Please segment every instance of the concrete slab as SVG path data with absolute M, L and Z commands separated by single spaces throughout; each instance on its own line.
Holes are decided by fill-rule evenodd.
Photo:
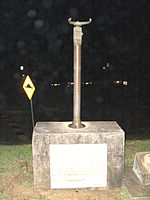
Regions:
M 38 122 L 35 127 L 33 131 L 32 150 L 33 148 L 33 159 L 34 181 L 34 186 L 37 188 L 51 189 L 50 162 L 50 157 L 49 146 L 53 144 L 107 144 L 107 188 L 114 188 L 122 186 L 122 180 L 124 168 L 124 144 L 125 136 L 124 132 L 116 122 L 112 121 L 91 121 L 83 123 L 87 126 L 81 129 L 72 129 L 67 126 L 71 123 L 69 122 Z M 94 157 L 97 157 L 100 152 L 97 152 L 97 155 Z
M 130 195 L 131 199 L 139 199 L 139 200 L 143 199 L 148 200 L 148 199 L 150 200 L 150 186 L 148 185 L 143 185 L 139 180 L 135 173 L 133 172 L 132 167 L 125 166 L 124 179 L 123 178 L 124 186 L 125 186 L 127 190 Z
M 136 153 L 134 161 L 133 170 L 133 171 L 138 178 L 140 182 L 144 185 L 150 185 L 150 152 L 140 152 Z

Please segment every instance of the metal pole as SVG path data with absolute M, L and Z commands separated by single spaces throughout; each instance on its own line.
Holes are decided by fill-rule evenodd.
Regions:
M 85 125 L 81 123 L 81 116 L 80 118 L 81 112 L 81 53 L 82 37 L 83 33 L 82 32 L 82 27 L 80 26 L 88 24 L 91 22 L 91 18 L 88 22 L 78 22 L 80 21 L 75 22 L 71 21 L 71 17 L 68 21 L 69 23 L 75 26 L 74 29 L 73 39 L 74 43 L 74 88 L 73 105 L 73 123 L 68 126 L 71 128 L 81 128 L 85 127 Z
M 80 128 L 85 127 L 85 125 L 81 123 L 80 114 L 81 116 L 81 46 L 82 32 L 82 28 L 80 27 L 74 27 L 74 89 L 73 106 L 74 104 L 73 111 L 73 123 L 69 125 L 69 127 L 74 128 Z M 78 40 L 77 42 L 77 38 L 78 36 Z
M 31 108 L 31 112 L 32 122 L 33 130 L 34 128 L 34 123 L 35 125 L 34 120 L 34 114 L 33 109 L 32 98 L 30 101 Z

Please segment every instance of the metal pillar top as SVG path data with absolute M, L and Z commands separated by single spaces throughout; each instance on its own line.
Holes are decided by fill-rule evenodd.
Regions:
M 69 24 L 76 26 L 82 27 L 80 26 L 86 25 L 90 23 L 91 23 L 92 19 L 90 18 L 89 17 L 89 21 L 80 22 L 78 21 L 72 21 L 72 18 L 69 18 L 68 20 Z

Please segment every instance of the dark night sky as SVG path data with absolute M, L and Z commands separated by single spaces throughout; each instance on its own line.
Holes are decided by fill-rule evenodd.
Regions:
M 109 70 L 112 75 L 119 74 L 124 78 L 129 79 L 135 78 L 135 72 L 138 76 L 142 83 L 143 79 L 147 85 L 149 78 L 148 70 L 149 66 L 149 16 L 150 0 L 128 0 L 124 1 L 118 0 L 97 0 L 93 1 L 83 0 L 78 1 L 62 0 L 29 0 L 25 1 L 15 0 L 2 0 L 0 3 L 1 16 L 0 33 L 0 74 L 2 93 L 9 90 L 11 84 L 12 87 L 20 75 L 19 66 L 22 65 L 25 67 L 25 71 L 31 75 L 34 80 L 41 81 L 47 77 L 49 81 L 72 81 L 73 57 L 72 26 L 67 23 L 70 16 L 74 21 L 79 20 L 87 20 L 91 17 L 93 21 L 90 25 L 83 27 L 82 64 L 82 78 L 97 80 L 103 76 L 102 68 L 108 62 L 111 64 Z

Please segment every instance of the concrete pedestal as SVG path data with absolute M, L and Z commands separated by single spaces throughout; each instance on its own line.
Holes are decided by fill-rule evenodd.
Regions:
M 107 188 L 114 188 L 122 186 L 122 180 L 124 169 L 124 143 L 125 137 L 124 132 L 119 126 L 116 122 L 105 121 L 91 121 L 83 123 L 87 126 L 81 129 L 72 129 L 67 126 L 71 123 L 69 122 L 41 122 L 37 123 L 33 131 L 32 150 L 33 148 L 33 159 L 34 181 L 34 185 L 36 188 L 51 189 L 51 177 L 50 162 L 52 154 L 50 154 L 50 146 L 57 144 L 88 144 L 105 144 L 107 147 L 107 161 L 106 165 L 107 175 Z M 98 155 L 102 155 L 102 152 L 98 152 L 96 151 L 93 156 L 93 160 L 94 158 L 98 159 Z
M 150 152 L 140 152 L 136 153 L 134 161 L 133 170 L 133 171 L 136 175 L 141 183 L 144 185 L 150 185 Z

